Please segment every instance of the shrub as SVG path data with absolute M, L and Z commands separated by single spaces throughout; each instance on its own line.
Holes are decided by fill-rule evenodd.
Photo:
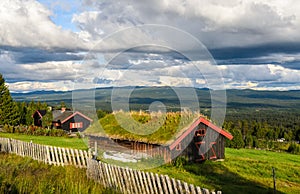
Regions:
M 178 168 L 181 168 L 188 163 L 188 161 L 186 157 L 180 156 L 176 158 L 177 159 L 172 160 L 172 165 Z
M 76 135 L 78 138 L 82 138 L 81 134 L 78 132 L 77 131 Z
M 9 133 L 14 133 L 14 132 L 22 134 L 40 136 L 59 136 L 57 137 L 67 136 L 67 132 L 61 129 L 46 129 L 35 126 L 15 126 L 4 125 L 3 127 L 3 131 Z
M 295 154 L 300 154 L 300 146 L 295 143 L 291 143 L 288 149 L 288 152 Z
M 44 136 L 50 136 L 51 130 L 49 129 L 45 129 Z
M 3 131 L 8 133 L 12 133 L 13 131 L 13 127 L 9 125 L 5 124 L 3 128 Z
M 54 136 L 59 137 L 66 136 L 67 135 L 66 131 L 65 131 L 61 129 L 54 129 L 50 130 L 50 136 Z
M 251 148 L 253 144 L 253 139 L 251 135 L 247 135 L 245 139 L 245 147 Z

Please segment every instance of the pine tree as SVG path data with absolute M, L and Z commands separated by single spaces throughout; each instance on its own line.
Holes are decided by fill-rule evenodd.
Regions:
M 8 88 L 6 84 L 5 85 L 5 80 L 1 74 L 0 75 L 0 125 L 8 124 L 9 125 L 15 125 L 19 124 L 19 114 L 17 105 L 13 100 L 11 96 Z
M 231 142 L 231 147 L 239 149 L 239 148 L 243 148 L 245 144 L 244 143 L 244 142 L 241 131 L 236 128 L 234 128 L 231 133 L 232 133 L 233 137 L 234 137 Z
M 53 115 L 52 117 L 52 112 L 51 108 L 49 108 L 46 102 L 45 102 L 41 104 L 40 110 L 45 110 L 47 111 L 45 115 L 44 115 L 42 119 L 43 127 L 50 127 L 52 125 Z

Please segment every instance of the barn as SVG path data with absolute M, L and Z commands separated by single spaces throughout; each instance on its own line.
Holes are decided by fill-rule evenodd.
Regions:
M 199 162 L 205 160 L 225 159 L 225 138 L 232 140 L 233 136 L 229 133 L 213 124 L 210 121 L 203 117 L 199 117 L 196 121 L 189 126 L 183 133 L 178 135 L 174 141 L 169 142 L 168 147 L 171 157 L 174 158 L 178 156 L 183 156 L 187 157 L 190 161 Z
M 99 149 L 114 151 L 122 151 L 131 150 L 131 153 L 143 153 L 153 157 L 156 156 L 162 156 L 166 162 L 170 162 L 173 159 L 182 156 L 193 162 L 201 162 L 207 160 L 225 159 L 225 140 L 227 139 L 231 140 L 233 137 L 231 134 L 215 125 L 205 117 L 201 115 L 197 117 L 185 127 L 179 130 L 172 139 L 163 143 L 152 141 L 142 141 L 132 138 L 122 138 L 116 135 L 104 136 L 105 135 L 86 134 L 89 138 L 89 143 L 90 147 L 94 147 L 95 141 Z
M 60 110 L 55 110 L 52 112 L 53 116 L 53 119 L 52 124 L 54 128 L 59 129 L 63 129 L 67 131 L 73 132 L 82 131 L 89 127 L 91 125 L 92 121 L 90 118 L 78 111 L 73 111 L 65 109 L 67 108 L 63 108 Z
M 36 110 L 32 115 L 32 117 L 34 121 L 34 126 L 42 127 L 42 120 L 43 116 L 45 116 L 47 112 L 46 110 Z

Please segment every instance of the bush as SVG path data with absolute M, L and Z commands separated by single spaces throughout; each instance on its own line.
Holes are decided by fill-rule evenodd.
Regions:
M 288 149 L 288 152 L 294 154 L 300 154 L 300 146 L 299 145 L 295 143 L 291 143 Z
M 13 126 L 12 126 L 5 124 L 3 128 L 3 131 L 9 133 L 13 133 Z
M 78 132 L 77 131 L 76 135 L 79 139 L 82 138 L 81 134 Z
M 186 157 L 180 156 L 176 158 L 177 159 L 172 160 L 172 165 L 178 168 L 181 168 L 188 163 L 188 161 Z
M 59 137 L 66 136 L 67 135 L 66 131 L 65 131 L 61 129 L 54 129 L 50 130 L 50 136 L 54 136 Z
M 251 135 L 247 135 L 245 139 L 245 147 L 251 148 L 253 145 L 253 139 Z
M 58 137 L 67 136 L 67 132 L 61 129 L 45 129 L 40 127 L 34 126 L 28 126 L 30 127 L 24 126 L 17 126 L 15 127 L 7 125 L 4 125 L 3 130 L 4 132 L 11 133 L 17 133 L 29 135 L 42 136 L 56 136 Z

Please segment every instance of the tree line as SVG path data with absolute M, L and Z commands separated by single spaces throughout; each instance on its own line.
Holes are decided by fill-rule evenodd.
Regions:
M 45 116 L 43 116 L 43 121 L 44 127 L 48 127 L 51 126 L 52 122 L 52 113 L 47 104 L 47 103 L 36 102 L 32 101 L 28 103 L 26 102 L 15 102 L 11 96 L 9 89 L 5 82 L 5 80 L 1 74 L 0 75 L 0 125 L 8 125 L 13 126 L 24 125 L 28 126 L 33 125 L 33 121 L 32 114 L 37 110 L 47 110 L 47 112 Z
M 249 147 L 259 147 L 259 143 L 264 142 L 264 144 L 262 144 L 265 148 L 274 146 L 274 142 L 275 142 L 279 139 L 284 139 L 284 141 L 292 142 L 300 142 L 300 113 L 296 110 L 282 110 L 276 109 L 274 110 L 267 110 L 259 112 L 257 111 L 250 112 L 248 111 L 240 111 L 239 114 L 228 114 L 224 123 L 223 128 L 231 133 L 235 138 L 231 141 L 227 141 L 227 146 L 236 148 Z

